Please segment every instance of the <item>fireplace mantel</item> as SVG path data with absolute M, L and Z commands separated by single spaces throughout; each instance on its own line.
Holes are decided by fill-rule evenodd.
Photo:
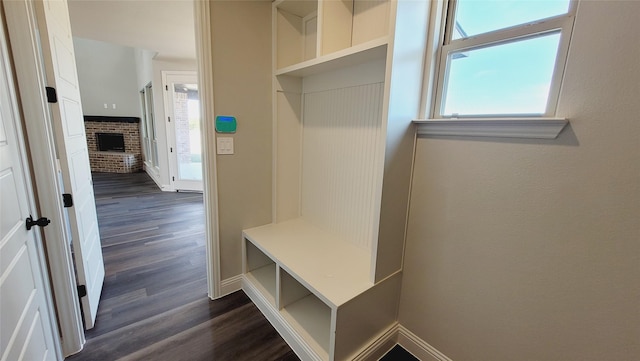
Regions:
M 139 123 L 141 119 L 137 117 L 115 116 L 102 116 L 88 115 L 84 115 L 84 122 L 98 122 L 121 123 Z

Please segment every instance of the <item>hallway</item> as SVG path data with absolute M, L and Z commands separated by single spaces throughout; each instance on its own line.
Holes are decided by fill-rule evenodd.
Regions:
M 237 360 L 298 360 L 295 355 L 243 292 L 237 292 L 220 300 L 210 301 L 207 296 L 203 199 L 202 194 L 192 193 L 161 192 L 146 173 L 123 174 L 95 173 L 93 178 L 106 274 L 95 328 L 86 332 L 87 342 L 83 351 L 68 360 Z

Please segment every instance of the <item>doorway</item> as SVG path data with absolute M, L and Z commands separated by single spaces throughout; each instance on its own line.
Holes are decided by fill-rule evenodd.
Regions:
M 22 101 L 25 106 L 25 116 L 30 119 L 26 127 L 32 145 L 34 176 L 42 197 L 40 205 L 47 215 L 62 213 L 63 208 L 58 185 L 53 139 L 44 92 L 44 81 L 38 39 L 37 21 L 32 2 L 24 0 L 2 4 L 18 13 L 9 17 L 8 30 L 18 35 L 22 41 L 11 41 L 17 55 L 16 70 Z M 63 222 L 61 216 L 55 218 L 51 225 L 45 229 L 45 235 L 50 242 L 47 248 L 52 286 L 55 294 L 59 326 L 62 337 L 63 354 L 68 355 L 80 350 L 84 341 L 80 311 L 77 303 L 78 295 L 69 248 Z M 217 232 L 209 220 L 216 220 L 217 212 L 215 198 L 216 192 L 205 192 L 205 209 L 206 245 L 207 273 L 209 296 L 213 299 L 218 293 L 218 267 L 215 260 L 217 251 Z M 201 2 L 195 2 L 196 13 L 206 18 L 199 25 L 198 31 L 202 33 L 202 24 L 208 24 L 208 11 L 203 10 Z M 215 177 L 205 177 L 205 188 L 215 190 Z M 54 2 L 61 5 L 60 18 L 68 23 L 65 2 Z M 211 113 L 211 105 L 203 104 L 203 116 Z M 204 88 L 199 90 L 205 95 L 212 91 L 203 79 Z M 215 170 L 215 160 L 208 160 L 213 169 L 204 168 L 205 173 Z M 209 34 L 205 32 L 204 43 L 208 41 Z M 205 157 L 209 147 L 205 141 Z M 198 59 L 199 64 L 208 64 Z M 204 123 L 204 134 L 208 134 Z M 68 66 L 64 70 L 72 71 Z
M 168 118 L 167 127 L 167 141 L 170 149 L 169 154 L 169 166 L 171 177 L 171 182 L 174 189 L 180 191 L 203 191 L 203 169 L 202 156 L 200 104 L 196 72 L 183 72 L 163 71 L 164 101 Z

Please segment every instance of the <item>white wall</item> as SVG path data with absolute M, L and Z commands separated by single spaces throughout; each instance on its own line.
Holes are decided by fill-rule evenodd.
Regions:
M 572 125 L 557 140 L 549 141 L 440 137 L 418 138 L 399 320 L 402 325 L 455 361 L 612 360 L 637 360 L 640 356 L 640 49 L 638 40 L 640 5 L 639 1 L 581 1 L 579 8 L 559 105 L 559 115 L 569 117 Z
M 153 67 L 152 62 L 157 53 L 149 50 L 136 48 L 134 51 L 134 55 L 136 64 L 137 78 L 137 87 L 138 91 L 142 90 L 148 83 L 152 82 L 153 78 Z
M 136 62 L 133 48 L 92 40 L 74 37 L 74 46 L 84 115 L 119 116 L 132 116 L 139 117 L 141 113 L 136 78 L 137 80 Z M 103 108 L 105 103 L 109 105 L 107 109 Z M 116 108 L 112 109 L 114 103 Z

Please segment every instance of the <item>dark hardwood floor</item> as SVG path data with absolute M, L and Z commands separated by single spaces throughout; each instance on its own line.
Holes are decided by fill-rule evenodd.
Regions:
M 290 361 L 298 359 L 288 346 L 241 290 L 215 302 L 207 298 L 204 227 L 202 194 L 192 193 L 161 192 L 145 173 L 125 174 L 95 173 L 93 178 L 106 274 L 95 328 L 86 332 L 87 342 L 82 352 L 67 359 L 72 361 L 93 360 L 107 361 L 112 360 L 221 360 L 275 360 Z
M 380 361 L 419 361 L 417 358 L 400 346 L 397 345 L 391 349 Z

